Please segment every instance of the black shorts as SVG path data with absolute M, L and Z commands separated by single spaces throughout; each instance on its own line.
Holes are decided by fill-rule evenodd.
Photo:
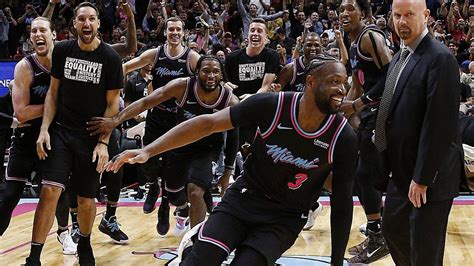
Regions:
M 307 212 L 289 212 L 280 204 L 267 198 L 261 192 L 250 189 L 242 189 L 238 186 L 234 186 L 238 181 L 235 182 L 226 192 L 222 200 L 213 211 L 209 218 L 201 229 L 198 236 L 199 240 L 213 244 L 223 249 L 229 254 L 235 249 L 243 245 L 251 247 L 261 253 L 267 260 L 268 265 L 274 265 L 274 262 L 287 250 L 293 245 L 307 220 Z
M 49 134 L 50 132 L 51 150 L 46 152 L 48 156 L 45 161 L 43 168 L 43 179 L 42 184 L 57 186 L 65 189 L 65 185 L 69 183 L 71 191 L 82 197 L 89 198 L 95 198 L 99 184 L 100 173 L 96 172 L 97 159 L 93 164 L 92 159 L 93 151 L 97 144 L 98 138 L 89 136 L 82 133 L 78 133 L 59 125 L 55 124 L 50 127 Z
M 16 130 L 12 138 L 12 143 L 9 154 L 7 166 L 7 174 L 5 178 L 7 180 L 26 182 L 30 181 L 33 171 L 40 172 L 42 164 L 38 157 L 36 150 L 36 141 L 40 130 L 31 128 L 27 130 Z
M 217 161 L 219 154 L 219 150 L 212 149 L 198 152 L 194 151 L 184 152 L 169 151 L 167 159 L 167 164 L 163 174 L 166 180 L 165 189 L 170 192 L 176 192 L 180 191 L 185 187 L 187 183 L 192 183 L 197 185 L 206 190 L 211 187 L 211 183 L 213 179 L 212 166 L 212 162 Z
M 167 152 L 152 157 L 143 164 L 140 164 L 138 173 L 144 181 L 152 182 L 157 182 L 158 176 L 161 176 L 162 171 L 163 167 L 166 163 Z M 143 139 L 144 146 L 148 145 L 164 134 L 176 125 L 176 121 L 175 117 L 168 117 L 168 118 L 160 120 L 162 122 L 158 124 L 153 121 L 146 121 L 145 132 Z

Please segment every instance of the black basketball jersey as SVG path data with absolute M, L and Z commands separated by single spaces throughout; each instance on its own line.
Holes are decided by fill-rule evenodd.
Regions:
M 291 92 L 280 92 L 278 96 L 278 102 L 269 127 L 265 128 L 258 127 L 254 141 L 251 147 L 251 152 L 244 165 L 244 172 L 243 177 L 249 188 L 254 188 L 262 192 L 268 197 L 280 203 L 289 209 L 297 212 L 309 209 L 313 195 L 322 188 L 325 180 L 332 168 L 334 148 L 339 136 L 348 122 L 344 117 L 335 114 L 326 116 L 319 129 L 315 132 L 310 133 L 303 130 L 298 123 L 297 118 L 299 107 L 299 101 L 303 94 Z
M 190 77 L 188 80 L 186 90 L 181 101 L 176 103 L 178 107 L 177 123 L 178 124 L 197 116 L 217 112 L 228 107 L 232 96 L 231 91 L 220 85 L 219 86 L 220 93 L 218 98 L 214 104 L 209 105 L 203 102 L 198 96 L 197 87 L 198 83 L 195 77 Z M 224 141 L 222 133 L 215 133 L 213 134 L 179 149 L 179 151 L 186 151 L 218 148 L 222 147 Z
M 298 92 L 304 92 L 305 86 L 305 77 L 306 79 L 305 71 L 306 67 L 303 63 L 304 56 L 300 56 L 300 57 L 294 60 L 292 64 L 293 64 L 293 74 L 292 79 L 290 83 L 291 89 L 291 91 Z
M 154 62 L 152 71 L 153 79 L 152 84 L 154 89 L 156 89 L 166 85 L 170 81 L 178 78 L 187 77 L 193 75 L 193 73 L 190 67 L 189 62 L 190 49 L 186 46 L 183 51 L 180 55 L 173 57 L 169 55 L 166 51 L 166 43 L 165 45 L 158 47 Z M 170 99 L 154 107 L 154 111 L 156 109 L 167 112 L 176 113 L 176 104 L 174 100 Z
M 34 105 L 39 105 L 44 104 L 45 99 L 50 83 L 50 71 L 44 66 L 40 63 L 35 54 L 31 54 L 25 58 L 29 65 L 31 69 L 32 73 L 32 82 L 30 86 L 30 99 L 29 104 Z M 33 127 L 40 127 L 42 122 L 42 118 L 40 117 L 27 122 Z
M 351 44 L 349 53 L 352 71 L 354 75 L 357 75 L 362 85 L 365 92 L 366 92 L 372 88 L 382 76 L 382 71 L 378 68 L 370 54 L 365 54 L 361 52 L 361 43 L 360 43 L 362 36 L 370 30 L 376 32 L 380 34 L 386 38 L 384 32 L 375 25 L 371 24 L 372 25 L 365 26 L 356 38 L 354 42 Z

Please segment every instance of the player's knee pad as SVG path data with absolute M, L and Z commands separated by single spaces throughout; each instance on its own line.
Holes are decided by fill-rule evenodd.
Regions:
M 187 199 L 184 187 L 182 190 L 175 192 L 169 191 L 169 190 L 167 191 L 168 197 L 169 202 L 174 205 L 177 206 L 181 206 L 187 203 Z

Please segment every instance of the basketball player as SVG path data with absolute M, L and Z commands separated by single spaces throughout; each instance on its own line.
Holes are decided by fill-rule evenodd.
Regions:
M 156 90 L 151 94 L 131 104 L 116 116 L 112 118 L 97 118 L 95 124 L 91 129 L 103 131 L 99 128 L 111 128 L 144 111 L 160 104 L 165 101 L 174 100 L 177 104 L 178 124 L 197 116 L 216 112 L 228 106 L 233 106 L 238 102 L 238 98 L 232 94 L 230 89 L 225 89 L 221 83 L 223 79 L 223 67 L 217 56 L 205 55 L 199 59 L 196 67 L 197 72 L 195 77 L 182 78 L 171 81 L 163 87 Z M 191 227 L 203 221 L 206 214 L 206 205 L 203 197 L 206 190 L 210 188 L 213 176 L 212 171 L 212 160 L 216 162 L 224 142 L 223 135 L 218 133 L 197 142 L 169 152 L 166 167 L 164 172 L 165 184 L 170 202 L 177 207 L 191 202 L 190 217 Z M 230 131 L 227 137 L 226 146 L 227 154 L 225 162 L 227 167 L 233 166 L 238 145 L 237 135 L 235 131 Z
M 292 62 L 284 66 L 278 75 L 276 82 L 280 84 L 285 90 L 289 90 L 299 92 L 303 92 L 305 84 L 305 71 L 306 67 L 313 58 L 317 55 L 321 53 L 321 48 L 320 39 L 317 33 L 311 32 L 306 35 L 304 39 L 303 50 L 303 56 L 298 57 Z M 289 84 L 289 88 L 285 87 Z
M 194 245 L 182 265 L 221 265 L 222 261 L 236 248 L 236 256 L 233 262 L 237 265 L 271 265 L 293 244 L 306 221 L 312 197 L 321 188 L 331 169 L 334 174 L 333 179 L 331 205 L 332 265 L 342 265 L 346 245 L 348 240 L 352 217 L 352 196 L 353 174 L 356 165 L 357 139 L 346 119 L 336 114 L 345 93 L 344 84 L 347 78 L 345 67 L 332 57 L 318 55 L 307 68 L 306 87 L 304 93 L 284 92 L 272 94 L 258 94 L 235 106 L 210 115 L 202 115 L 180 124 L 143 149 L 125 151 L 108 163 L 107 170 L 115 171 L 125 163 L 142 163 L 152 156 L 196 141 L 212 133 L 225 131 L 243 125 L 252 125 L 257 127 L 257 134 L 251 148 L 251 152 L 245 163 L 243 175 L 227 191 L 222 200 L 215 208 L 208 219 L 200 229 Z
M 119 91 L 123 86 L 123 76 L 120 68 L 121 60 L 119 56 L 111 47 L 100 41 L 97 37 L 97 31 L 100 25 L 98 9 L 94 5 L 88 2 L 83 2 L 76 7 L 74 11 L 73 26 L 77 30 L 78 40 L 59 42 L 53 50 L 50 86 L 46 97 L 43 120 L 40 133 L 37 142 L 37 152 L 40 159 L 45 160 L 43 173 L 42 190 L 34 221 L 31 249 L 26 265 L 40 265 L 40 254 L 53 220 L 53 212 L 56 208 L 57 199 L 69 178 L 70 187 L 77 195 L 80 236 L 77 247 L 78 258 L 81 265 L 95 265 L 95 260 L 90 242 L 90 235 L 96 213 L 95 198 L 99 183 L 99 177 L 108 158 L 107 148 L 110 134 L 103 134 L 98 137 L 90 137 L 86 128 L 86 123 L 90 118 L 98 115 L 109 116 L 115 115 L 118 111 L 119 103 Z
M 28 124 L 31 126 L 17 128 L 14 133 L 10 150 L 6 176 L 5 189 L 0 196 L 0 236 L 4 233 L 8 226 L 14 209 L 18 203 L 26 183 L 30 178 L 33 171 L 41 172 L 41 164 L 37 156 L 35 148 L 41 124 L 41 118 L 43 114 L 44 102 L 50 81 L 51 58 L 56 34 L 49 19 L 42 17 L 32 20 L 30 38 L 36 52 L 24 58 L 16 65 L 12 91 L 12 100 L 16 118 L 22 123 Z M 76 254 L 76 244 L 72 241 L 67 227 L 68 223 L 68 197 L 63 193 L 60 198 L 56 212 L 56 216 L 58 223 L 57 239 L 63 246 L 63 254 Z
M 176 17 L 171 17 L 165 21 L 167 43 L 157 48 L 146 51 L 138 57 L 131 60 L 123 65 L 123 72 L 125 76 L 132 71 L 143 67 L 149 64 L 153 65 L 151 73 L 153 77 L 152 86 L 154 90 L 165 85 L 170 81 L 178 78 L 192 76 L 195 70 L 196 64 L 200 55 L 181 44 L 184 36 L 184 24 L 182 20 Z M 149 112 L 146 119 L 145 134 L 143 140 L 144 145 L 147 145 L 176 125 L 176 116 L 177 108 L 174 100 L 168 100 L 156 106 Z M 161 155 L 151 159 L 151 160 L 139 168 L 141 174 L 147 177 L 152 183 L 143 207 L 144 213 L 150 213 L 154 210 L 159 192 L 158 175 L 166 165 L 166 155 Z M 166 235 L 170 227 L 169 220 L 169 202 L 166 195 L 166 189 L 162 189 L 163 196 L 158 213 L 158 217 L 157 230 L 160 235 Z M 175 235 L 181 235 L 186 229 L 188 221 L 188 205 L 187 203 L 177 207 L 176 216 L 177 221 L 175 231 Z M 162 177 L 162 186 L 164 181 Z
M 310 32 L 304 37 L 303 55 L 294 60 L 292 63 L 286 65 L 279 73 L 276 82 L 280 84 L 286 90 L 298 92 L 304 92 L 306 73 L 306 66 L 308 66 L 311 60 L 321 53 L 320 37 L 315 32 Z M 310 230 L 314 226 L 316 218 L 323 210 L 323 206 L 315 198 L 308 215 L 308 220 L 302 230 Z
M 359 157 L 356 175 L 356 183 L 360 199 L 367 217 L 367 239 L 361 243 L 349 249 L 349 253 L 356 256 L 348 261 L 352 263 L 371 263 L 389 254 L 389 252 L 381 231 L 381 211 L 382 201 L 381 194 L 375 187 L 375 182 L 383 173 L 381 165 L 381 158 L 372 140 L 377 111 L 379 106 L 379 99 L 372 99 L 365 97 L 367 104 L 360 112 L 360 123 L 357 130 L 359 142 Z M 384 33 L 375 25 L 365 25 L 363 19 L 370 15 L 370 3 L 366 0 L 344 0 L 340 7 L 340 20 L 352 43 L 349 51 L 352 71 L 353 82 L 347 98 L 353 100 L 360 97 L 365 92 L 384 83 L 384 77 L 391 59 L 391 55 L 386 43 Z M 346 114 L 359 110 L 355 105 Z

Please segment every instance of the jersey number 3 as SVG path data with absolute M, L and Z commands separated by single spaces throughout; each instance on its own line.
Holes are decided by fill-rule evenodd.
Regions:
M 295 190 L 301 187 L 304 181 L 305 182 L 308 178 L 308 176 L 306 174 L 302 173 L 295 175 L 295 178 L 294 182 L 288 182 L 288 188 L 294 190 Z

